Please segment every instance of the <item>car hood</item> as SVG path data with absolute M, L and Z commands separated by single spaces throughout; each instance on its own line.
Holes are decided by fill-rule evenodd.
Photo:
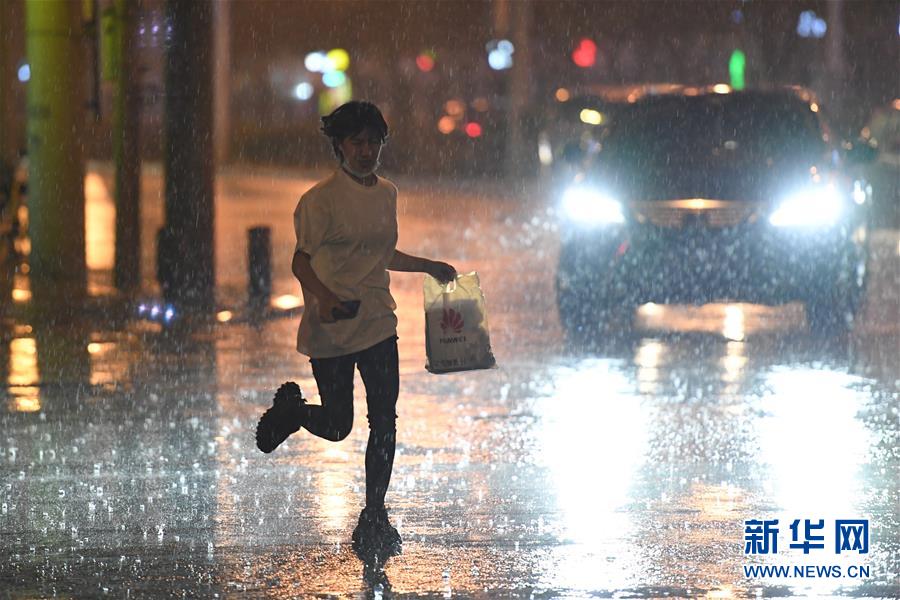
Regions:
M 747 161 L 721 160 L 713 156 L 701 157 L 688 157 L 665 161 L 629 161 L 612 158 L 605 161 L 595 170 L 594 175 L 625 201 L 648 201 L 693 198 L 703 198 L 729 201 L 770 202 L 775 201 L 790 190 L 809 182 L 813 167 L 821 173 L 821 166 L 809 158 L 768 157 L 758 161 Z

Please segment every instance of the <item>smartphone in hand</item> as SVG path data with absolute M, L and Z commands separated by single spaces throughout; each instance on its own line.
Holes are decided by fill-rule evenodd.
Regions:
M 339 310 L 336 308 L 332 310 L 332 317 L 336 320 L 341 320 L 352 319 L 357 316 L 361 300 L 347 300 L 340 303 L 343 310 Z

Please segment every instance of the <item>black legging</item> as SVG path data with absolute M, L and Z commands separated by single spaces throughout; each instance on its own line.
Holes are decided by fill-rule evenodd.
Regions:
M 321 406 L 308 405 L 304 427 L 315 435 L 333 441 L 340 441 L 349 435 L 353 422 L 353 395 L 354 365 L 358 368 L 366 389 L 368 420 L 370 430 L 365 459 L 366 483 L 366 506 L 372 508 L 382 508 L 390 480 L 396 444 L 396 405 L 399 393 L 399 367 L 396 335 L 369 348 L 352 354 L 332 358 L 314 359 L 310 361 L 321 399 Z

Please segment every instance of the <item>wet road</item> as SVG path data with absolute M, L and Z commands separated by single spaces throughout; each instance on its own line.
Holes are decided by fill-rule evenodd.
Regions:
M 590 351 L 567 346 L 555 313 L 552 280 L 557 249 L 550 207 L 534 185 L 516 189 L 470 183 L 401 181 L 400 248 L 479 272 L 487 300 L 497 370 L 437 376 L 425 372 L 421 275 L 393 274 L 400 321 L 401 385 L 398 456 L 387 504 L 404 538 L 404 553 L 389 560 L 382 573 L 367 572 L 349 548 L 349 537 L 362 503 L 365 404 L 357 397 L 357 425 L 348 440 L 334 444 L 299 434 L 268 457 L 255 450 L 251 433 L 277 384 L 293 378 L 315 399 L 310 366 L 293 349 L 297 320 L 276 318 L 257 327 L 235 320 L 181 336 L 162 336 L 153 325 L 51 327 L 4 320 L 0 348 L 3 406 L 0 416 L 0 594 L 7 597 L 86 596 L 291 597 L 297 596 L 752 597 L 900 596 L 900 234 L 889 230 L 875 234 L 871 281 L 861 323 L 848 339 L 825 340 L 808 335 L 801 306 L 772 308 L 744 305 L 640 308 L 635 335 Z M 225 174 L 218 182 L 217 276 L 222 307 L 240 306 L 246 286 L 245 229 L 262 223 L 273 226 L 275 296 L 297 295 L 288 264 L 293 244 L 291 210 L 311 179 L 274 172 Z M 111 206 L 103 188 L 109 172 L 101 168 L 88 178 L 91 288 L 101 294 L 109 283 Z M 149 168 L 144 185 L 144 276 L 153 274 L 151 240 L 162 219 L 158 174 Z M 842 578 L 747 578 L 744 565 L 842 566 Z M 746 556 L 744 526 L 747 519 L 779 520 L 778 554 Z M 833 528 L 836 519 L 869 519 L 869 553 L 835 553 Z M 825 548 L 804 552 L 789 548 L 793 519 L 825 520 Z M 851 565 L 870 569 L 866 579 L 846 577 Z

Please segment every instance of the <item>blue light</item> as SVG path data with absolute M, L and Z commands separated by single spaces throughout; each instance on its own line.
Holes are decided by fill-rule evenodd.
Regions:
M 497 44 L 497 49 L 507 54 L 514 54 L 514 47 L 512 43 L 508 40 L 504 39 L 505 40 L 500 40 Z
M 18 75 L 18 80 L 23 83 L 28 82 L 30 78 L 31 73 L 29 64 L 24 64 L 19 67 L 17 75 Z
M 497 49 L 490 52 L 488 56 L 488 62 L 491 68 L 495 70 L 502 70 L 512 68 L 512 56 Z
M 304 101 L 309 100 L 312 96 L 314 92 L 314 88 L 310 83 L 306 82 L 300 82 L 294 89 L 294 97 L 299 100 Z
M 173 308 L 171 307 L 167 307 L 164 314 L 165 321 L 169 321 L 174 317 L 175 313 Z
M 817 19 L 813 22 L 812 29 L 812 35 L 817 38 L 821 38 L 825 35 L 827 30 L 827 26 L 826 22 L 822 19 Z
M 802 37 L 809 38 L 807 37 L 823 38 L 827 31 L 827 24 L 823 19 L 819 18 L 815 12 L 811 10 L 801 12 L 797 26 L 797 33 Z
M 147 306 L 143 303 L 139 305 L 138 309 L 138 313 L 139 315 L 143 315 L 146 311 L 147 310 Z
M 512 56 L 515 50 L 513 44 L 508 40 L 504 39 L 502 40 L 492 40 L 485 46 L 488 53 L 488 62 L 490 67 L 494 70 L 502 70 L 511 68 L 513 64 L 513 60 Z
M 159 315 L 160 311 L 160 307 L 158 305 L 154 305 L 151 309 L 150 312 L 150 317 L 155 318 Z
M 346 82 L 346 77 L 344 73 L 339 71 L 329 71 L 323 75 L 323 84 L 330 88 L 334 88 L 338 87 L 342 85 Z

